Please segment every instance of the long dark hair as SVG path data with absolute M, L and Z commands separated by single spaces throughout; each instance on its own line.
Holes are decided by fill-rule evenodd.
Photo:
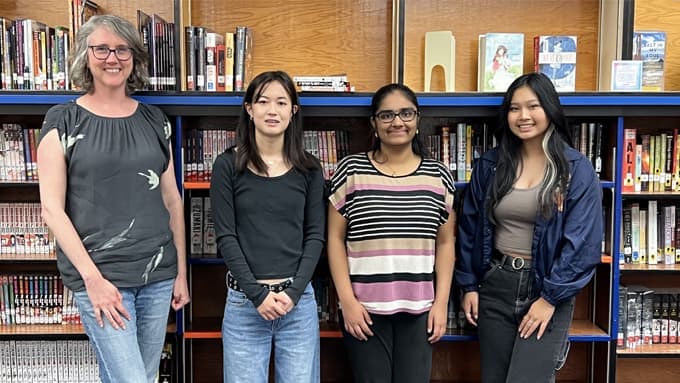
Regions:
M 541 106 L 549 121 L 549 125 L 542 142 L 542 147 L 547 159 L 546 171 L 539 188 L 539 210 L 545 218 L 551 218 L 557 197 L 566 193 L 570 175 L 568 162 L 565 155 L 565 146 L 572 146 L 571 138 L 568 132 L 566 118 L 557 93 L 552 83 L 545 75 L 537 73 L 529 73 L 521 76 L 512 82 L 504 96 L 499 115 L 498 127 L 494 134 L 498 143 L 498 157 L 495 177 L 493 181 L 488 209 L 490 219 L 495 222 L 493 212 L 498 203 L 510 190 L 514 184 L 517 176 L 517 169 L 521 164 L 521 154 L 522 140 L 511 132 L 508 122 L 508 115 L 512 98 L 516 90 L 522 87 L 527 87 L 535 93 Z
M 371 111 L 371 118 L 376 124 L 380 121 L 376 119 L 376 113 L 380 111 L 380 108 L 383 101 L 388 95 L 394 92 L 399 92 L 413 104 L 419 112 L 419 106 L 417 97 L 413 91 L 408 87 L 404 85 L 395 83 L 385 85 L 377 90 L 372 98 L 370 113 Z M 416 134 L 411 142 L 413 153 L 423 158 L 427 157 L 428 151 L 420 138 L 419 134 Z M 373 140 L 372 149 L 375 157 L 376 152 L 380 154 L 381 142 L 377 134 L 373 134 Z
M 284 140 L 283 155 L 285 160 L 296 169 L 303 172 L 319 167 L 318 161 L 310 154 L 304 151 L 303 142 L 303 131 L 301 111 L 299 100 L 293 81 L 288 74 L 282 71 L 267 71 L 259 74 L 251 81 L 244 96 L 242 109 L 236 131 L 237 140 L 235 156 L 235 166 L 237 171 L 242 172 L 250 163 L 259 173 L 268 174 L 266 165 L 259 154 L 255 137 L 255 126 L 248 113 L 246 106 L 251 105 L 259 99 L 270 83 L 275 82 L 280 83 L 286 91 L 291 100 L 291 111 L 292 115 L 289 124 L 284 134 Z M 293 113 L 293 108 L 297 108 L 297 112 Z

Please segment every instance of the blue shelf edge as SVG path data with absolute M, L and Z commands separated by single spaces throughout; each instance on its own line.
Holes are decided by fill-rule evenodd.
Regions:
M 634 94 L 600 94 L 594 93 L 561 95 L 560 100 L 564 106 L 586 106 L 590 107 L 607 106 L 680 106 L 680 92 L 671 93 Z M 138 100 L 151 104 L 160 105 L 224 106 L 237 106 L 242 104 L 243 93 L 199 94 L 177 92 L 168 94 L 142 93 L 133 95 Z M 499 106 L 502 101 L 502 95 L 497 93 L 491 94 L 467 92 L 463 93 L 432 94 L 424 93 L 418 94 L 419 103 L 424 107 L 490 107 Z M 70 101 L 80 96 L 79 92 L 4 91 L 0 93 L 0 105 L 22 104 L 27 105 L 51 105 Z M 369 107 L 371 100 L 371 93 L 351 94 L 323 94 L 313 95 L 302 93 L 299 100 L 303 106 L 326 107 Z
M 606 335 L 570 335 L 568 339 L 572 342 L 590 343 L 593 342 L 611 342 L 611 336 L 604 334 Z M 441 339 L 441 341 L 455 342 L 459 342 L 478 341 L 478 336 L 475 334 L 470 334 L 468 335 L 444 335 Z

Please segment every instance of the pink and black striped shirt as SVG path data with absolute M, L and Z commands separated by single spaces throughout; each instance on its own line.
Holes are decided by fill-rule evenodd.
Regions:
M 350 278 L 355 296 L 371 313 L 386 315 L 401 312 L 417 314 L 428 311 L 434 299 L 434 272 L 436 240 L 438 228 L 447 221 L 452 211 L 455 187 L 452 176 L 442 163 L 429 159 L 423 159 L 418 167 L 412 174 L 395 177 L 387 176 L 374 167 L 365 152 L 348 156 L 342 159 L 332 179 L 330 202 L 347 221 L 346 242 Z

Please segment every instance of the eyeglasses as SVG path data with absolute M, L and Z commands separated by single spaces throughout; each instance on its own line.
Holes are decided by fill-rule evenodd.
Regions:
M 406 108 L 398 111 L 385 110 L 377 113 L 375 115 L 381 122 L 385 123 L 389 123 L 393 121 L 398 115 L 402 122 L 408 122 L 413 120 L 417 116 L 420 114 L 417 110 L 410 108 Z
M 95 58 L 99 60 L 106 60 L 112 52 L 118 60 L 122 61 L 126 61 L 130 59 L 132 55 L 132 51 L 129 47 L 125 46 L 121 46 L 111 49 L 105 45 L 98 45 L 94 46 L 88 46 L 92 51 Z

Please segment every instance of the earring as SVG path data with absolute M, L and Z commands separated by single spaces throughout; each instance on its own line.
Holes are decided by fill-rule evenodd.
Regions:
M 416 135 L 419 134 L 419 129 L 416 129 Z
M 378 134 L 376 131 L 374 134 L 376 138 L 378 138 Z
M 250 115 L 250 120 L 253 121 L 253 117 L 254 116 Z

